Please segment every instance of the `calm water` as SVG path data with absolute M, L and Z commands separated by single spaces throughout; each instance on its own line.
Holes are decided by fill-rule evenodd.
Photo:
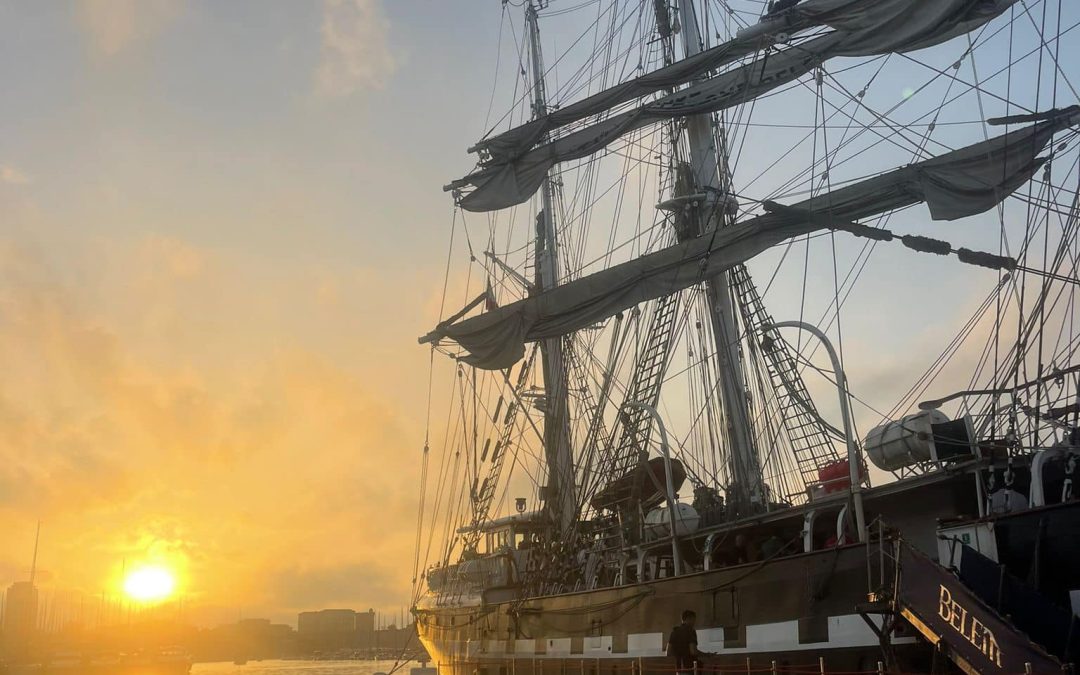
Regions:
M 373 675 L 377 672 L 389 673 L 394 661 L 373 661 L 363 660 L 341 661 L 271 660 L 263 661 L 251 661 L 241 666 L 226 662 L 218 663 L 195 663 L 191 669 L 191 675 Z M 402 667 L 395 675 L 408 675 L 410 667 L 420 665 L 412 662 Z

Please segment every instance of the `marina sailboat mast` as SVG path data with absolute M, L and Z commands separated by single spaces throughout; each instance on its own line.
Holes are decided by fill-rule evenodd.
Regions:
M 543 416 L 543 442 L 547 467 L 548 482 L 543 494 L 546 512 L 556 533 L 565 533 L 570 530 L 576 515 L 575 480 L 570 434 L 567 374 L 561 336 L 541 341 L 540 346 L 545 393 L 539 401 Z M 555 186 L 548 169 L 540 187 L 541 210 L 536 219 L 535 255 L 536 259 L 535 290 L 539 292 L 556 287 L 559 282 L 559 266 L 557 227 L 555 216 Z M 533 119 L 538 120 L 547 115 L 546 91 L 536 2 L 529 0 L 526 6 L 526 20 L 528 28 L 531 70 L 533 78 Z

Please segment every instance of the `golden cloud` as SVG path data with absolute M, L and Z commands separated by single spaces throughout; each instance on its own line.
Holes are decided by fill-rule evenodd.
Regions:
M 115 587 L 123 561 L 163 558 L 182 568 L 181 589 L 192 605 L 237 604 L 278 616 L 325 601 L 334 569 L 381 569 L 380 575 L 355 579 L 337 598 L 378 606 L 389 597 L 407 598 L 410 571 L 385 561 L 411 559 L 417 478 L 415 463 L 422 431 L 414 418 L 423 411 L 404 412 L 387 396 L 389 373 L 408 379 L 407 368 L 364 356 L 345 362 L 327 356 L 301 335 L 269 341 L 257 338 L 276 330 L 277 316 L 250 310 L 247 284 L 228 272 L 232 266 L 215 254 L 178 239 L 149 234 L 134 246 L 112 247 L 108 263 L 88 254 L 78 273 L 96 281 L 76 288 L 36 250 L 22 242 L 0 241 L 0 419 L 0 530 L 23 533 L 38 517 L 44 520 L 41 562 L 55 571 L 56 586 L 95 593 Z M 28 551 L 6 545 L 0 553 L 0 571 L 21 569 Z M 285 307 L 314 298 L 317 283 L 298 287 L 296 298 L 275 297 Z M 191 322 L 201 307 L 200 331 L 176 335 L 171 322 Z M 220 344 L 221 354 L 186 349 L 200 340 Z M 158 310 L 170 319 L 149 326 L 137 317 Z M 337 282 L 347 289 L 370 278 L 355 277 Z M 248 344 L 244 354 L 230 352 L 230 345 Z M 297 579 L 310 579 L 290 589 L 279 586 Z

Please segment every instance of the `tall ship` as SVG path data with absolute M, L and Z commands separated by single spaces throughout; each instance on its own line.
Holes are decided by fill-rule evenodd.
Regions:
M 503 0 L 497 29 L 482 35 L 498 53 L 483 137 L 469 147 L 476 167 L 446 187 L 454 202 L 440 317 L 421 342 L 431 353 L 428 437 L 423 453 L 412 606 L 420 638 L 441 675 L 606 675 L 674 672 L 667 638 L 686 610 L 694 611 L 701 671 L 746 673 L 1061 672 L 1080 662 L 1080 376 L 1077 260 L 1080 222 L 1080 3 L 1064 0 Z

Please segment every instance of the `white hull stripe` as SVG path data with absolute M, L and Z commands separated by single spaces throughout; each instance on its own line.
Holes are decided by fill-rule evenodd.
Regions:
M 665 656 L 665 636 L 662 632 L 627 635 L 627 650 L 621 653 L 613 651 L 613 636 L 592 636 L 583 638 L 581 651 L 573 651 L 571 638 L 542 638 L 534 639 L 470 641 L 437 644 L 436 649 L 442 648 L 445 655 L 457 658 L 567 659 L 584 658 L 652 658 Z M 745 647 L 725 647 L 725 628 L 698 629 L 698 646 L 702 651 L 720 654 L 747 654 L 830 649 L 874 648 L 879 646 L 878 637 L 858 614 L 831 617 L 827 619 L 827 640 L 814 642 L 800 641 L 798 620 L 745 626 Z M 893 636 L 892 644 L 909 644 L 916 642 L 916 637 L 901 637 Z M 870 617 L 880 627 L 880 618 Z

